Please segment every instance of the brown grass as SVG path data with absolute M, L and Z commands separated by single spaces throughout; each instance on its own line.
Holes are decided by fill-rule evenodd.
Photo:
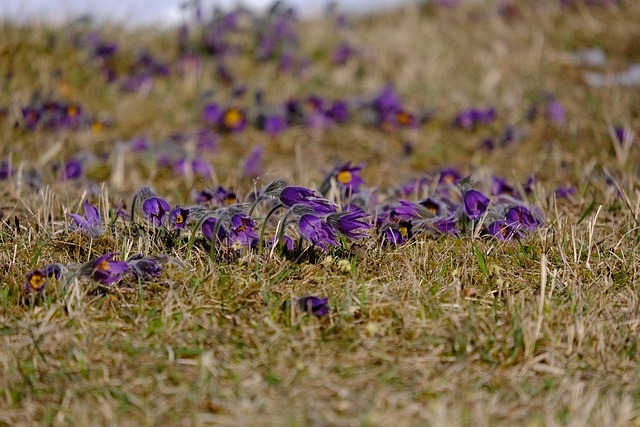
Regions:
M 420 129 L 403 134 L 386 134 L 352 123 L 317 134 L 298 127 L 273 140 L 254 130 L 223 138 L 220 151 L 207 156 L 217 170 L 213 182 L 185 182 L 157 168 L 153 158 L 127 156 L 118 160 L 115 142 L 142 133 L 157 141 L 176 131 L 196 129 L 200 119 L 199 93 L 212 87 L 226 95 L 211 75 L 172 78 L 157 85 L 149 96 L 125 94 L 105 86 L 83 52 L 65 43 L 72 30 L 3 26 L 0 44 L 1 105 L 9 108 L 0 125 L 0 156 L 13 159 L 19 171 L 13 179 L 0 182 L 3 211 L 0 262 L 0 424 L 12 425 L 526 425 L 640 425 L 640 304 L 639 183 L 637 176 L 638 148 L 617 159 L 607 125 L 622 124 L 640 130 L 639 88 L 586 86 L 579 67 L 570 63 L 567 52 L 585 47 L 602 46 L 615 70 L 638 58 L 640 6 L 632 1 L 619 8 L 536 8 L 521 0 L 515 15 L 505 21 L 493 1 L 446 10 L 423 6 L 354 21 L 354 28 L 339 36 L 327 20 L 300 23 L 302 49 L 318 60 L 301 79 L 278 75 L 273 66 L 258 67 L 242 56 L 232 64 L 249 88 L 261 87 L 271 102 L 315 92 L 328 97 L 370 95 L 391 80 L 411 108 L 433 107 L 437 118 Z M 171 249 L 119 226 L 96 241 L 65 230 L 68 212 L 79 212 L 84 194 L 103 205 L 126 202 L 142 184 L 151 184 L 172 203 L 190 204 L 192 189 L 219 184 L 235 186 L 242 195 L 254 185 L 241 175 L 241 159 L 256 142 L 266 145 L 264 182 L 280 177 L 298 185 L 317 186 L 325 172 L 340 160 L 367 161 L 367 183 L 386 189 L 438 167 L 453 165 L 473 174 L 490 171 L 519 183 L 535 172 L 541 183 L 531 201 L 544 209 L 547 225 L 522 242 L 505 242 L 482 239 L 422 238 L 398 249 L 381 251 L 375 242 L 366 242 L 347 266 L 332 258 L 316 263 L 252 256 L 227 263 L 214 263 L 198 248 L 186 259 L 185 246 Z M 189 269 L 170 268 L 157 283 L 142 286 L 128 281 L 106 293 L 97 292 L 83 280 L 50 288 L 44 297 L 34 297 L 21 289 L 27 271 L 50 262 L 80 262 L 109 251 L 154 253 L 162 250 L 187 263 Z M 34 92 L 81 102 L 87 110 L 114 123 L 100 132 L 24 132 L 13 123 Z M 482 136 L 450 128 L 450 119 L 461 107 L 494 105 L 502 122 L 528 127 L 528 136 L 518 144 L 484 153 L 476 148 Z M 82 150 L 108 153 L 108 168 L 96 162 L 86 174 L 101 187 L 61 183 L 49 166 Z M 108 28 L 103 32 L 133 52 L 144 46 L 168 61 L 177 44 L 173 33 L 130 33 Z M 566 108 L 569 119 L 564 129 L 525 121 L 530 101 L 544 90 L 554 93 Z M 320 319 L 280 308 L 291 297 L 310 294 L 330 297 L 331 314 Z M 326 58 L 341 37 L 362 48 L 362 56 L 335 70 Z M 35 191 L 27 185 L 25 171 L 38 167 L 47 186 Z M 567 201 L 550 196 L 556 185 L 575 184 L 579 193 Z M 606 182 L 605 175 L 615 176 L 625 196 L 620 199 Z M 415 155 L 403 156 L 401 143 L 408 139 L 416 145 Z

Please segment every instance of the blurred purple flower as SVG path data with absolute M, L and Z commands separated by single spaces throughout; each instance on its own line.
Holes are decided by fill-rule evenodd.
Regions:
M 301 235 L 312 244 L 318 246 L 328 252 L 329 250 L 327 245 L 338 245 L 336 238 L 336 230 L 320 218 L 311 214 L 303 214 L 298 221 L 298 225 Z
M 138 253 L 131 256 L 125 261 L 128 268 L 135 276 L 141 280 L 146 280 L 158 277 L 162 272 L 162 264 L 153 258 L 146 258 L 142 253 Z
M 224 112 L 219 119 L 218 124 L 220 130 L 228 132 L 240 132 L 245 129 L 246 123 L 246 115 L 245 111 L 237 107 L 231 107 L 224 111 Z
M 265 147 L 261 144 L 259 144 L 254 147 L 246 158 L 244 162 L 244 174 L 248 177 L 254 179 L 259 177 L 263 173 L 262 162 L 262 155 Z
M 299 309 L 304 311 L 315 315 L 318 317 L 328 314 L 330 309 L 328 305 L 328 298 L 320 298 L 313 296 L 304 296 L 302 297 L 296 298 L 296 302 Z
M 37 269 L 32 271 L 27 274 L 26 281 L 24 286 L 27 291 L 36 292 L 42 292 L 45 288 L 45 286 L 47 281 L 47 277 L 42 270 Z
M 520 232 L 505 221 L 500 220 L 492 223 L 488 225 L 487 229 L 490 234 L 494 237 L 499 240 L 508 241 L 515 237 L 520 237 Z
M 538 220 L 532 212 L 525 206 L 518 205 L 511 208 L 506 212 L 505 217 L 505 221 L 511 228 L 516 229 L 520 229 L 535 230 L 540 224 L 540 220 Z
M 67 161 L 64 166 L 64 170 L 62 171 L 61 180 L 64 181 L 73 179 L 77 179 L 81 177 L 83 173 L 83 166 L 78 160 L 72 159 Z
M 185 159 L 178 160 L 174 165 L 174 171 L 178 174 L 185 176 L 188 167 L 190 172 L 194 174 L 203 178 L 211 178 L 212 174 L 211 168 L 208 162 L 201 158 L 199 158 L 189 161 Z
M 118 281 L 122 278 L 122 274 L 128 270 L 127 262 L 121 261 L 113 260 L 114 256 L 118 255 L 118 253 L 107 253 L 90 262 L 91 272 L 91 278 L 96 281 L 104 285 L 110 285 Z
M 479 219 L 486 211 L 490 202 L 490 200 L 483 194 L 479 191 L 474 189 L 470 189 L 464 193 L 463 202 L 463 208 L 464 212 L 469 219 L 474 220 Z

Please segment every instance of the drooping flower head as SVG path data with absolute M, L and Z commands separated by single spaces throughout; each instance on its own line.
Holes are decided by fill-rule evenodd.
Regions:
M 364 219 L 371 217 L 370 215 L 362 211 L 355 211 L 351 212 L 343 212 L 336 214 L 329 215 L 327 218 L 327 223 L 333 227 L 346 237 L 357 240 L 368 236 L 366 229 L 367 230 L 373 227 L 374 225 Z
M 479 191 L 474 189 L 470 189 L 464 193 L 463 202 L 463 208 L 464 212 L 469 219 L 474 220 L 479 219 L 486 211 L 490 202 L 490 200 L 483 194 Z
M 298 221 L 298 225 L 301 235 L 312 244 L 318 246 L 328 252 L 328 245 L 338 245 L 336 238 L 336 230 L 320 218 L 312 214 L 305 214 L 300 216 Z
M 152 197 L 144 201 L 142 208 L 143 211 L 146 215 L 149 221 L 151 221 L 154 226 L 158 227 L 162 226 L 165 214 L 171 210 L 170 204 L 163 199 L 159 197 Z
M 110 285 L 122 279 L 122 274 L 128 270 L 127 262 L 114 260 L 112 259 L 119 253 L 107 253 L 90 262 L 91 270 L 91 278 L 96 281 L 104 285 Z
M 135 276 L 141 280 L 146 280 L 158 277 L 162 272 L 162 264 L 157 259 L 149 257 L 145 257 L 140 252 L 131 256 L 125 261 L 128 268 Z
M 286 207 L 291 207 L 297 204 L 301 204 L 309 206 L 318 214 L 322 215 L 337 212 L 337 206 L 330 201 L 320 196 L 312 190 L 302 187 L 295 187 L 291 186 L 289 187 L 285 187 L 280 194 L 280 200 Z

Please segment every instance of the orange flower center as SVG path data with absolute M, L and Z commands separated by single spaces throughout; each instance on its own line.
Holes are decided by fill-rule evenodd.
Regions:
M 240 111 L 238 109 L 232 108 L 226 112 L 224 119 L 224 123 L 226 127 L 230 128 L 234 128 L 236 127 L 241 123 L 242 119 L 242 115 Z
M 349 184 L 352 180 L 352 173 L 348 171 L 342 171 L 338 173 L 336 177 L 337 181 L 343 184 Z
M 29 280 L 29 284 L 32 289 L 37 290 L 41 289 L 45 284 L 46 281 L 45 276 L 38 273 L 39 274 L 33 274 Z
M 110 270 L 110 266 L 107 260 L 104 260 L 100 262 L 96 267 L 97 270 L 108 271 Z

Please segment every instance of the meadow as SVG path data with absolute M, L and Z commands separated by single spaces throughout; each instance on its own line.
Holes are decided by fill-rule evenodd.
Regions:
M 337 8 L 321 18 L 302 21 L 282 3 L 261 17 L 242 10 L 218 12 L 194 9 L 181 27 L 129 29 L 82 19 L 61 27 L 0 23 L 0 425 L 244 425 L 329 426 L 640 425 L 640 188 L 637 141 L 640 128 L 640 2 L 633 1 L 507 0 L 472 2 L 439 1 L 361 17 L 343 16 Z

